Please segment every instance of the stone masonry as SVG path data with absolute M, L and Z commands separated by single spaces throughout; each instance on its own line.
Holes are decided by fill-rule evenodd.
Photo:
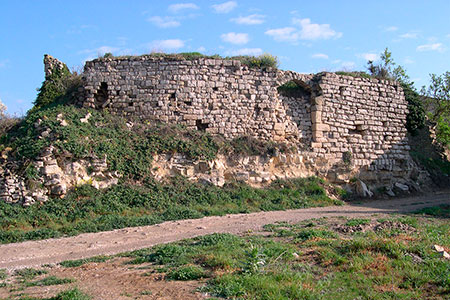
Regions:
M 241 180 L 256 186 L 263 185 L 277 179 L 316 175 L 337 183 L 356 183 L 356 190 L 361 190 L 363 195 L 372 195 L 370 189 L 383 186 L 389 191 L 397 186 L 404 190 L 420 181 L 422 175 L 410 157 L 405 125 L 408 106 L 399 83 L 391 81 L 338 75 L 331 73 L 305 74 L 274 69 L 249 68 L 236 60 L 203 58 L 192 60 L 176 57 L 139 56 L 133 57 L 101 58 L 86 62 L 77 105 L 101 110 L 106 109 L 114 113 L 142 119 L 148 122 L 159 122 L 185 125 L 189 128 L 222 135 L 229 139 L 241 136 L 249 136 L 265 140 L 286 143 L 296 147 L 297 151 L 287 154 L 277 153 L 272 156 L 238 157 L 221 156 L 211 162 L 190 160 L 178 154 L 166 154 L 155 157 L 153 175 L 158 179 L 181 174 L 189 179 L 221 185 L 228 180 Z M 0 169 L 0 201 L 28 204 L 46 201 L 49 196 L 63 196 L 71 187 L 88 182 L 100 188 L 116 183 L 120 176 L 107 171 L 106 158 L 93 158 L 87 161 L 56 160 L 50 147 L 32 163 L 39 172 L 38 189 L 29 189 L 30 182 L 12 172 L 12 168 Z M 64 64 L 46 54 L 44 61 L 46 78 L 56 68 L 65 68 Z M 288 93 L 280 87 L 288 83 L 296 88 L 294 93 Z M 89 175 L 87 169 L 94 170 L 94 176 Z
M 245 67 L 238 60 L 208 59 L 187 60 L 178 58 L 171 59 L 146 56 L 134 57 L 97 59 L 86 63 L 84 73 L 84 95 L 80 105 L 167 123 L 183 124 L 193 129 L 204 130 L 213 134 L 223 134 L 227 139 L 245 135 L 262 139 L 295 144 L 307 158 L 315 164 L 319 174 L 335 182 L 346 181 L 354 175 L 365 180 L 390 180 L 391 176 L 406 177 L 412 169 L 405 129 L 407 106 L 402 89 L 397 82 L 324 73 L 313 75 L 273 69 L 258 69 Z M 282 94 L 277 88 L 291 80 L 303 90 L 302 96 L 290 97 Z

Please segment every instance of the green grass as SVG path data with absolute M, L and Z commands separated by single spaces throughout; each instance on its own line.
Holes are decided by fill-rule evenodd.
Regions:
M 422 214 L 436 217 L 449 218 L 450 218 L 450 205 L 442 205 L 437 207 L 425 208 L 420 210 L 415 213 L 419 214 Z
M 167 280 L 188 280 L 197 278 L 208 278 L 207 284 L 200 289 L 214 296 L 232 299 L 380 299 L 450 299 L 450 261 L 442 258 L 432 249 L 431 245 L 438 244 L 450 248 L 450 224 L 441 218 L 412 216 L 395 216 L 384 221 L 401 222 L 416 224 L 416 232 L 399 232 L 393 228 L 378 232 L 371 230 L 355 233 L 350 237 L 342 237 L 333 230 L 329 219 L 322 219 L 296 224 L 281 223 L 268 225 L 264 228 L 274 235 L 240 237 L 229 234 L 214 234 L 123 254 L 132 258 L 132 263 L 152 263 L 157 271 L 164 272 Z M 357 224 L 366 223 L 366 219 L 354 219 Z M 412 254 L 421 258 L 421 262 L 413 261 Z M 291 233 L 281 235 L 277 233 L 288 231 Z
M 59 285 L 66 284 L 74 282 L 74 279 L 66 278 L 59 278 L 55 276 L 49 276 L 42 279 L 36 281 L 28 282 L 25 283 L 25 286 L 29 287 L 38 286 L 44 286 Z
M 345 225 L 347 226 L 351 226 L 366 225 L 370 223 L 370 220 L 368 219 L 362 219 L 354 218 L 356 219 L 351 219 L 346 222 Z
M 0 243 L 6 243 L 74 235 L 85 232 L 96 232 L 117 229 L 126 227 L 150 225 L 169 220 L 175 220 L 233 213 L 244 213 L 262 211 L 291 209 L 315 206 L 340 205 L 342 201 L 330 199 L 326 194 L 323 181 L 317 178 L 308 178 L 276 181 L 264 189 L 253 188 L 245 184 L 233 183 L 221 188 L 214 186 L 195 183 L 182 178 L 175 178 L 171 183 L 160 183 L 153 180 L 146 180 L 140 187 L 124 184 L 117 185 L 104 190 L 98 190 L 88 185 L 78 187 L 72 191 L 64 199 L 53 199 L 43 204 L 39 204 L 28 207 L 0 203 Z
M 8 274 L 6 269 L 0 269 L 0 280 L 3 280 L 7 278 Z
M 75 260 L 68 260 L 60 262 L 59 264 L 60 266 L 68 268 L 77 267 L 81 266 L 85 264 L 94 262 L 97 263 L 101 262 L 105 262 L 110 259 L 110 257 L 104 256 L 96 256 L 90 258 Z
M 39 269 L 29 268 L 25 268 L 23 269 L 19 269 L 15 271 L 14 275 L 21 277 L 22 280 L 31 280 L 38 276 L 49 273 L 47 272 L 49 271 Z
M 174 53 L 170 54 L 164 53 L 155 53 L 140 55 L 146 57 L 160 58 L 180 60 L 184 59 L 189 60 L 194 60 L 202 58 L 211 59 L 238 60 L 244 65 L 253 68 L 278 68 L 279 63 L 277 57 L 267 53 L 257 56 L 247 56 L 249 55 L 226 57 L 222 57 L 218 55 L 205 55 L 198 52 L 186 52 L 182 53 Z M 106 58 L 110 59 L 115 57 L 110 53 L 102 58 L 99 58 L 99 60 Z M 115 58 L 121 59 L 126 58 L 132 58 L 135 56 L 119 56 Z
M 437 172 L 450 176 L 450 163 L 449 161 L 438 158 L 432 158 L 427 156 L 426 154 L 417 152 L 415 151 L 411 151 L 410 154 L 411 154 L 413 158 L 417 159 L 425 168 L 431 172 Z

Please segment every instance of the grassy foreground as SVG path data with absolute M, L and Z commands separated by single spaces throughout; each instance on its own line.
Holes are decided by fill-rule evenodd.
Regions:
M 388 219 L 357 219 L 345 220 L 317 219 L 295 224 L 280 223 L 266 226 L 266 230 L 272 232 L 272 236 L 253 236 L 241 237 L 229 234 L 214 234 L 126 254 L 131 257 L 134 264 L 151 263 L 155 266 L 155 271 L 165 273 L 166 280 L 196 280 L 202 278 L 208 278 L 207 284 L 200 289 L 214 297 L 230 299 L 403 299 L 450 299 L 450 260 L 443 258 L 431 248 L 436 243 L 449 250 L 450 246 L 449 206 L 422 211 L 439 217 L 426 217 L 419 216 L 395 217 Z
M 383 218 L 375 215 L 364 219 L 348 219 L 344 217 L 313 219 L 296 224 L 280 223 L 265 225 L 266 234 L 238 236 L 230 234 L 213 234 L 122 254 L 115 257 L 95 257 L 88 259 L 61 262 L 59 266 L 73 270 L 74 275 L 81 269 L 94 271 L 104 268 L 97 264 L 115 264 L 120 261 L 130 273 L 138 269 L 145 280 L 191 281 L 199 286 L 198 290 L 209 299 L 271 299 L 275 300 L 292 299 L 332 299 L 342 300 L 365 299 L 450 299 L 450 260 L 444 258 L 432 248 L 436 243 L 448 251 L 450 247 L 450 205 L 425 209 L 412 215 L 395 215 Z M 82 282 L 69 278 L 50 277 L 51 267 L 40 269 L 23 269 L 10 276 L 0 272 L 0 288 L 8 289 L 13 299 L 38 299 L 85 300 L 92 299 L 79 290 L 86 290 Z M 62 292 L 51 298 L 32 298 L 27 296 L 29 287 L 62 285 Z M 132 293 L 126 295 L 134 299 L 145 299 L 146 295 L 159 295 L 159 290 L 148 290 L 145 285 L 137 286 Z M 5 283 L 8 277 L 15 278 L 15 284 Z
M 75 189 L 62 199 L 53 199 L 41 205 L 37 204 L 30 207 L 23 207 L 0 202 L 0 243 L 7 243 L 57 237 L 82 233 L 104 231 L 134 226 L 150 225 L 169 220 L 177 220 L 232 213 L 245 213 L 259 211 L 279 210 L 341 204 L 343 201 L 330 199 L 326 194 L 324 180 L 312 177 L 273 182 L 269 187 L 262 189 L 253 188 L 245 184 L 237 183 L 227 185 L 221 188 L 214 186 L 190 182 L 183 178 L 175 178 L 171 183 L 160 183 L 149 179 L 139 187 L 132 185 L 120 184 L 104 190 L 98 190 L 88 184 Z

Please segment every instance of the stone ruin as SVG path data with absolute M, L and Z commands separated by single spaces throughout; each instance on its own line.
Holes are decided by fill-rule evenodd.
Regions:
M 155 165 L 160 166 L 153 174 L 158 178 L 175 174 L 181 174 L 195 180 L 205 180 L 220 186 L 228 179 L 242 180 L 255 185 L 267 183 L 277 178 L 317 175 L 335 183 L 355 182 L 361 194 L 368 196 L 372 193 L 366 183 L 374 187 L 386 187 L 388 191 L 396 186 L 404 190 L 416 184 L 423 176 L 410 157 L 406 126 L 407 104 L 401 87 L 398 82 L 368 78 L 338 75 L 331 73 L 306 74 L 269 68 L 249 68 L 237 60 L 205 58 L 190 60 L 175 56 L 158 57 L 148 56 L 101 58 L 86 62 L 82 76 L 83 83 L 76 105 L 136 117 L 150 121 L 184 125 L 188 128 L 222 135 L 228 139 L 244 136 L 294 145 L 299 151 L 289 154 L 278 153 L 273 157 L 220 157 L 214 162 L 194 162 L 176 155 L 162 155 L 155 157 Z M 53 66 L 60 66 L 57 60 L 46 55 L 46 75 Z M 294 88 L 293 94 L 283 89 L 286 85 Z

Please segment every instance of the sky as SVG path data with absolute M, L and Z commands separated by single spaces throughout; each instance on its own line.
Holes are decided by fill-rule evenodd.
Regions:
M 30 109 L 44 78 L 43 61 L 44 54 L 49 54 L 66 63 L 71 70 L 81 71 L 85 62 L 109 52 L 115 55 L 138 55 L 154 52 L 176 53 L 181 52 L 199 52 L 209 55 L 218 54 L 222 56 L 271 54 L 277 56 L 280 62 L 280 68 L 305 73 L 315 73 L 323 71 L 364 71 L 368 60 L 377 60 L 381 52 L 387 47 L 392 53 L 394 61 L 405 68 L 408 74 L 418 87 L 429 84 L 429 73 L 440 74 L 450 70 L 450 0 L 363 0 L 269 1 L 237 0 L 233 1 L 179 0 L 168 1 L 158 0 L 93 0 L 89 1 L 11 0 L 0 0 L 0 95 L 0 101 L 6 105 L 10 114 L 23 115 Z

